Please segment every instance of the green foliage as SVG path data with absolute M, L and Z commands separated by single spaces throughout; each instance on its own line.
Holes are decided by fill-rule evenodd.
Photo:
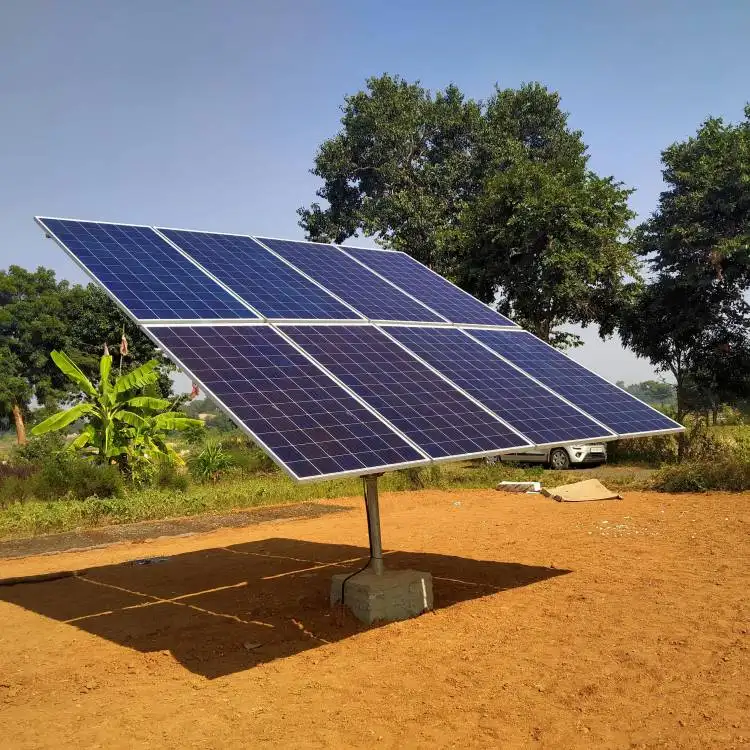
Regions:
M 278 467 L 268 455 L 257 445 L 240 433 L 236 435 L 225 435 L 221 441 L 221 447 L 230 458 L 233 466 L 246 474 L 270 473 L 279 471 Z
M 745 491 L 750 490 L 750 457 L 730 456 L 720 460 L 710 461 L 686 461 L 680 464 L 665 467 L 658 472 L 653 481 L 654 488 L 666 492 L 703 492 L 712 490 L 737 491 Z
M 625 464 L 632 463 L 653 466 L 660 466 L 667 463 L 671 463 L 677 460 L 677 439 L 672 435 L 659 435 L 647 437 L 619 440 L 607 443 L 607 459 L 609 464 Z
M 37 437 L 33 437 L 25 444 L 15 448 L 12 455 L 13 462 L 28 465 L 34 466 L 38 468 L 48 461 L 54 460 L 65 447 L 65 439 L 61 434 L 54 432 Z
M 116 466 L 105 464 L 96 464 L 78 457 L 62 454 L 55 460 L 47 461 L 36 476 L 33 485 L 33 496 L 42 500 L 54 500 L 65 497 L 81 500 L 94 496 L 105 498 L 122 494 L 122 475 Z
M 162 458 L 179 462 L 179 457 L 166 442 L 166 434 L 170 431 L 199 427 L 201 422 L 170 410 L 170 403 L 164 399 L 136 394 L 158 382 L 158 361 L 151 360 L 111 381 L 112 357 L 108 355 L 101 356 L 98 383 L 95 387 L 88 378 L 66 354 L 54 350 L 50 356 L 60 370 L 82 391 L 84 401 L 68 409 L 50 416 L 32 429 L 32 434 L 37 436 L 63 429 L 76 420 L 84 418 L 86 423 L 79 436 L 69 445 L 69 449 L 91 453 L 101 463 L 115 460 L 129 471 L 135 481 L 144 482 L 152 472 L 151 461 Z
M 454 84 L 434 94 L 401 78 L 387 75 L 367 80 L 366 89 L 345 98 L 340 132 L 320 145 L 313 172 L 324 181 L 317 195 L 328 203 L 299 210 L 302 225 L 311 239 L 342 241 L 360 232 L 391 248 L 404 250 L 488 303 L 500 299 L 501 307 L 541 336 L 558 344 L 576 343 L 577 337 L 555 330 L 564 323 L 599 324 L 602 333 L 611 333 L 619 303 L 633 293 L 625 279 L 638 275 L 632 251 L 622 240 L 632 214 L 626 205 L 630 191 L 610 177 L 600 177 L 587 168 L 588 157 L 581 133 L 570 129 L 558 95 L 537 84 L 497 91 L 484 103 L 466 98 Z
M 225 452 L 220 443 L 211 441 L 206 443 L 202 450 L 194 457 L 189 460 L 189 467 L 192 475 L 200 481 L 209 481 L 216 482 L 224 472 L 231 468 L 233 464 L 231 456 Z
M 750 106 L 746 107 L 744 120 L 737 125 L 725 124 L 721 119 L 711 118 L 702 125 L 695 136 L 673 144 L 662 153 L 663 176 L 667 186 L 652 217 L 638 228 L 635 244 L 640 255 L 648 262 L 652 275 L 631 306 L 625 308 L 620 325 L 622 341 L 638 355 L 649 359 L 659 370 L 672 373 L 677 383 L 678 418 L 750 396 L 750 311 L 746 299 L 750 285 Z
M 0 478 L 0 507 L 20 502 L 27 502 L 33 499 L 44 501 L 57 501 L 63 499 L 83 500 L 92 496 L 105 497 L 120 495 L 123 489 L 122 475 L 116 466 L 104 464 L 96 464 L 63 451 L 52 457 L 47 457 L 39 464 L 28 463 L 16 465 L 25 475 L 20 476 Z

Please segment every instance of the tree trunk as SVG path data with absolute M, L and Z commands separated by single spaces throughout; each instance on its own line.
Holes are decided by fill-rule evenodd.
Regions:
M 684 413 L 682 387 L 681 379 L 678 375 L 676 387 L 676 398 L 677 402 L 676 421 L 682 424 L 685 416 Z M 687 441 L 685 432 L 682 432 L 677 435 L 677 460 L 679 464 L 683 461 L 686 450 L 686 445 Z
M 27 443 L 26 430 L 23 415 L 21 408 L 18 404 L 13 404 L 12 410 L 15 426 L 17 437 L 17 441 L 18 445 L 24 445 Z
M 719 408 L 717 407 L 713 407 L 712 412 L 712 423 L 715 427 L 718 423 L 718 418 Z

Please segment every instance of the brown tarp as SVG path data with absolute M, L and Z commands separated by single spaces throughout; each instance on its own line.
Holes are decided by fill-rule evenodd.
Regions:
M 542 488 L 542 494 L 559 502 L 576 502 L 617 499 L 623 499 L 620 495 L 608 489 L 598 479 L 591 479 L 560 486 L 550 489 Z

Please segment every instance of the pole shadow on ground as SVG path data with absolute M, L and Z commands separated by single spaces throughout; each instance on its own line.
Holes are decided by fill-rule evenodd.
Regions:
M 367 560 L 366 548 L 282 538 L 271 539 L 191 552 L 168 557 L 93 568 L 62 579 L 0 587 L 0 599 L 141 652 L 168 651 L 188 670 L 212 679 L 346 638 L 368 628 L 349 616 L 342 616 L 329 608 L 330 579 L 334 573 L 358 570 Z M 385 555 L 386 566 L 397 569 L 409 568 L 433 573 L 435 609 L 542 581 L 571 571 L 506 562 L 486 561 L 435 554 L 394 551 Z

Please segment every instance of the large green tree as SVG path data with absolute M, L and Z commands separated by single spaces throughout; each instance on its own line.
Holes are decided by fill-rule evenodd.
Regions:
M 624 342 L 640 356 L 648 358 L 657 369 L 671 372 L 676 379 L 678 418 L 692 412 L 713 409 L 750 395 L 750 307 L 746 301 L 750 286 L 750 107 L 746 107 L 744 121 L 730 125 L 717 118 L 708 119 L 690 139 L 672 144 L 662 153 L 663 177 L 666 184 L 655 213 L 637 229 L 635 245 L 651 271 L 650 279 L 624 314 L 620 332 Z
M 628 191 L 613 179 L 592 173 L 581 133 L 569 127 L 558 96 L 538 83 L 496 91 L 484 103 L 466 98 L 455 85 L 434 93 L 400 78 L 386 75 L 367 80 L 366 89 L 345 98 L 340 132 L 320 146 L 312 172 L 324 181 L 317 195 L 326 201 L 299 210 L 301 224 L 311 239 L 341 241 L 360 233 L 373 237 L 384 246 L 408 252 L 485 301 L 495 304 L 552 343 L 576 343 L 555 329 L 566 323 L 599 323 L 604 334 L 612 330 L 612 311 L 631 288 L 624 282 L 636 272 L 632 251 L 623 240 L 630 215 L 627 205 Z
M 53 349 L 68 349 L 82 362 L 84 371 L 89 375 L 97 372 L 99 359 L 105 343 L 118 350 L 124 325 L 129 346 L 127 362 L 131 365 L 143 364 L 154 356 L 155 349 L 148 338 L 94 285 L 83 287 L 56 280 L 54 271 L 40 267 L 34 272 L 15 265 L 4 271 L 0 271 L 0 420 L 13 422 L 19 444 L 26 441 L 26 419 L 32 404 L 50 406 L 77 396 L 69 382 L 49 357 Z M 163 395 L 168 395 L 171 382 L 163 360 L 159 382 Z

